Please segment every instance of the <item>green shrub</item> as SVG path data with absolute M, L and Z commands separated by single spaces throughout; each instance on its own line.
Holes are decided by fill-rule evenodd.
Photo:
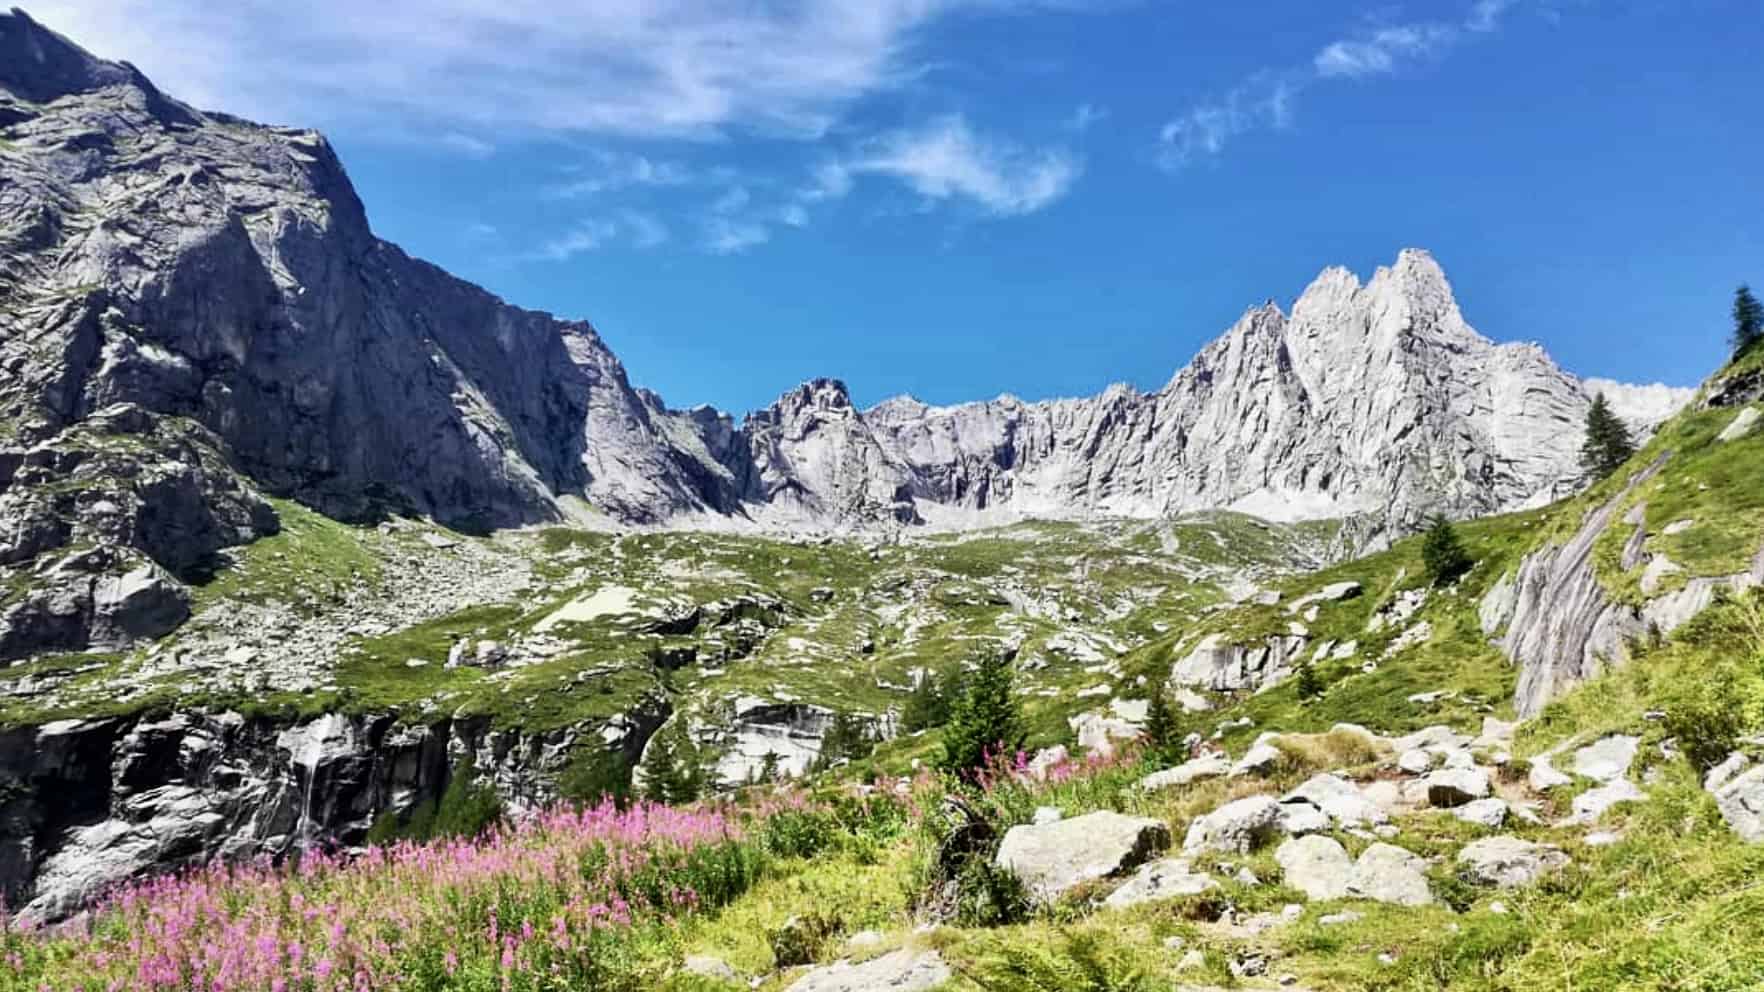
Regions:
M 1677 742 L 1680 749 L 1699 770 L 1706 771 L 1725 760 L 1735 749 L 1746 729 L 1745 701 L 1733 673 L 1720 670 L 1706 680 L 1689 686 L 1667 704 L 1663 727 Z
M 1030 915 L 1031 903 L 1027 890 L 1018 876 L 1008 869 L 997 867 L 990 859 L 969 858 L 955 880 L 955 920 L 960 926 L 985 928 L 1007 926 L 1022 922 Z

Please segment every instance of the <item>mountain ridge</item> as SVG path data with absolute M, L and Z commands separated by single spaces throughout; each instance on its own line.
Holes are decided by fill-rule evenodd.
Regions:
M 581 503 L 622 526 L 741 526 L 790 531 L 860 530 L 930 523 L 962 527 L 1025 517 L 1158 516 L 1225 507 L 1282 519 L 1368 516 L 1351 531 L 1357 549 L 1412 531 L 1428 513 L 1475 516 L 1572 490 L 1585 389 L 1534 346 L 1495 345 L 1465 324 L 1442 269 L 1426 252 L 1406 251 L 1364 283 L 1344 268 L 1325 269 L 1291 308 L 1256 306 L 1153 393 L 1115 386 L 1088 398 L 857 410 L 839 379 L 812 379 L 741 419 L 704 406 L 681 412 L 638 386 L 591 324 L 515 307 L 375 236 L 343 164 L 322 134 L 197 111 L 164 95 L 131 66 L 100 60 L 19 12 L 0 16 L 0 119 L 0 366 L 0 560 L 18 576 L 0 607 L 0 653 L 89 646 L 159 633 L 181 616 L 179 585 L 220 549 L 275 532 L 268 496 L 289 497 L 344 520 L 416 514 L 469 532 L 584 519 Z M 98 577 L 131 579 L 110 603 L 96 590 Z

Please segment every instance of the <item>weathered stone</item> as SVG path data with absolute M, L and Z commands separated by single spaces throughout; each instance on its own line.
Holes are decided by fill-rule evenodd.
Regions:
M 1458 820 L 1490 828 L 1498 828 L 1504 824 L 1509 814 L 1509 806 L 1505 800 L 1493 797 L 1469 802 L 1451 811 Z
M 1412 852 L 1384 843 L 1377 843 L 1366 849 L 1355 863 L 1349 889 L 1350 895 L 1375 901 L 1410 906 L 1426 905 L 1434 901 L 1425 877 L 1426 863 Z
M 1213 851 L 1232 853 L 1247 853 L 1273 837 L 1277 833 L 1282 814 L 1281 806 L 1272 796 L 1254 796 L 1228 803 L 1192 821 L 1183 844 L 1184 851 L 1191 854 Z
M 739 982 L 739 976 L 732 967 L 720 958 L 700 955 L 689 955 L 684 960 L 682 969 L 685 973 L 712 980 L 730 984 Z
M 1434 755 L 1426 750 L 1416 749 L 1403 752 L 1398 759 L 1398 767 L 1403 771 L 1412 775 L 1424 775 L 1432 770 L 1435 762 Z
M 1576 797 L 1572 804 L 1574 823 L 1589 824 L 1597 822 L 1607 810 L 1621 803 L 1644 801 L 1646 796 L 1639 787 L 1625 779 L 1617 779 L 1610 784 L 1589 790 Z
M 1160 821 L 1100 811 L 1047 824 L 1014 827 L 1005 835 L 996 856 L 994 864 L 1017 874 L 1037 900 L 1052 902 L 1077 885 L 1129 871 L 1167 848 L 1171 839 L 1168 827 Z
M 1150 791 L 1183 786 L 1209 778 L 1226 776 L 1231 771 L 1231 764 L 1224 756 L 1212 755 L 1193 759 L 1173 768 L 1153 773 L 1143 778 L 1139 783 L 1140 788 Z
M 1573 771 L 1577 775 L 1607 784 L 1626 775 L 1636 755 L 1640 741 L 1637 737 L 1614 735 L 1577 750 L 1573 760 Z
M 1447 768 L 1430 773 L 1425 780 L 1429 803 L 1435 807 L 1450 808 L 1490 796 L 1491 786 L 1487 773 L 1479 768 Z
M 936 951 L 915 951 L 903 949 L 859 964 L 843 961 L 808 972 L 789 986 L 789 992 L 928 992 L 950 981 L 953 977 L 952 971 Z
M 1287 841 L 1276 850 L 1275 858 L 1282 868 L 1285 884 L 1304 893 L 1312 900 L 1327 900 L 1347 898 L 1354 875 L 1354 863 L 1342 846 L 1333 839 L 1317 836 L 1306 836 Z
M 1568 856 L 1558 848 L 1526 841 L 1508 835 L 1475 841 L 1461 850 L 1457 859 L 1460 875 L 1470 883 L 1507 888 L 1531 884 L 1544 874 L 1559 870 L 1570 862 Z
M 1194 872 L 1187 861 L 1175 859 L 1164 859 L 1143 866 L 1125 883 L 1114 891 L 1104 902 L 1107 907 L 1117 909 L 1148 902 L 1197 895 L 1218 887 L 1216 882 L 1208 875 Z
M 1714 797 L 1723 819 L 1734 833 L 1747 843 L 1764 843 L 1764 764 L 1750 771 L 1740 774 L 1714 790 Z

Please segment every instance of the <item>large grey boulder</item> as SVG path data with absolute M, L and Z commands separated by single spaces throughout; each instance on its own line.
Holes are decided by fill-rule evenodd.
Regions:
M 1247 853 L 1269 840 L 1276 834 L 1283 815 L 1281 804 L 1272 796 L 1254 796 L 1228 803 L 1192 821 L 1182 846 L 1185 852 L 1195 854 L 1206 852 Z
M 1104 902 L 1106 907 L 1118 909 L 1147 902 L 1197 895 L 1216 888 L 1217 884 L 1209 875 L 1193 871 L 1188 860 L 1164 859 L 1143 866 L 1125 883 L 1114 891 Z
M 843 961 L 808 972 L 787 987 L 790 992 L 929 992 L 954 978 L 952 971 L 936 951 L 915 951 L 902 949 L 859 964 Z
M 1305 836 L 1286 841 L 1275 851 L 1275 858 L 1283 870 L 1285 885 L 1300 891 L 1312 900 L 1330 900 L 1348 897 L 1354 876 L 1355 864 L 1340 843 L 1330 838 L 1318 836 Z
M 1429 803 L 1435 807 L 1450 808 L 1488 797 L 1491 791 L 1491 784 L 1487 772 L 1480 768 L 1446 768 L 1431 773 L 1424 779 Z
M 1712 792 L 1724 820 L 1737 836 L 1747 843 L 1764 843 L 1764 764 L 1730 779 Z
M 1413 853 L 1390 844 L 1378 843 L 1366 849 L 1357 860 L 1349 884 L 1350 895 L 1375 901 L 1408 906 L 1430 905 L 1433 899 L 1425 874 L 1427 866 L 1425 861 Z
M 1379 825 L 1389 822 L 1388 814 L 1380 805 L 1365 795 L 1355 784 L 1340 776 L 1320 772 L 1281 798 L 1283 803 L 1304 802 L 1316 807 L 1333 822 L 1343 827 L 1359 827 Z
M 996 866 L 1014 872 L 1038 900 L 1052 902 L 1079 884 L 1126 873 L 1168 848 L 1171 840 L 1170 831 L 1162 821 L 1101 811 L 1051 823 L 1016 826 L 1006 833 L 995 858 Z
M 1510 813 L 1510 808 L 1506 800 L 1494 797 L 1468 802 L 1452 810 L 1452 814 L 1459 820 L 1489 828 L 1497 828 L 1504 824 Z
M 1507 836 L 1501 836 L 1475 841 L 1461 850 L 1457 859 L 1461 877 L 1474 884 L 1508 888 L 1531 884 L 1543 875 L 1559 870 L 1569 864 L 1570 858 L 1558 848 Z

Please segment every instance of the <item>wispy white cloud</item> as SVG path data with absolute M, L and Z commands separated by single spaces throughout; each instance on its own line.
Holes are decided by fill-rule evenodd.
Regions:
M 542 260 L 556 262 L 567 261 L 581 254 L 597 250 L 605 245 L 617 232 L 617 226 L 610 221 L 590 220 L 580 223 L 565 233 L 542 244 L 532 257 Z
M 1289 126 L 1297 96 L 1311 85 L 1391 74 L 1429 58 L 1437 58 L 1472 37 L 1496 32 L 1507 13 L 1523 0 L 1473 0 L 1456 19 L 1379 24 L 1322 46 L 1306 66 L 1288 70 L 1259 72 L 1218 99 L 1199 102 L 1164 125 L 1159 134 L 1158 161 L 1167 169 L 1176 170 L 1221 153 L 1232 140 L 1251 131 Z
M 724 216 L 712 216 L 705 222 L 704 247 L 713 254 L 724 255 L 739 254 L 770 241 L 770 229 L 762 223 L 739 220 Z
M 996 216 L 1017 216 L 1040 211 L 1065 195 L 1083 173 L 1083 161 L 1065 149 L 1031 149 L 977 134 L 960 114 L 941 117 L 922 127 L 892 132 L 873 140 L 852 157 L 821 169 L 809 195 L 838 196 L 850 190 L 852 177 L 867 174 L 893 177 L 930 200 L 966 199 Z
M 1109 110 L 1087 102 L 1078 106 L 1066 124 L 1067 128 L 1075 132 L 1082 133 L 1086 132 L 1094 125 L 1106 119 L 1109 115 Z
M 619 216 L 622 228 L 635 246 L 641 249 L 654 248 L 668 241 L 670 237 L 670 231 L 662 221 L 652 215 L 642 211 L 631 209 L 624 209 Z
M 590 152 L 589 162 L 572 165 L 568 170 L 570 178 L 547 189 L 550 195 L 563 198 L 587 197 L 634 187 L 659 187 L 683 185 L 694 181 L 696 177 L 687 167 L 677 162 L 655 159 L 645 155 L 601 150 Z
M 439 137 L 439 143 L 445 148 L 471 158 L 481 159 L 491 157 L 495 152 L 495 145 L 482 139 L 458 132 L 448 132 Z
M 1219 154 L 1231 140 L 1248 131 L 1269 127 L 1280 128 L 1288 125 L 1291 118 L 1291 105 L 1299 82 L 1289 77 L 1264 74 L 1239 85 L 1218 101 L 1196 105 L 1180 117 L 1165 124 L 1160 133 L 1159 161 L 1165 168 L 1180 169 L 1198 158 Z
M 198 104 L 279 122 L 329 124 L 346 117 L 436 122 L 467 133 L 483 130 L 569 131 L 628 136 L 708 137 L 735 129 L 818 137 L 859 98 L 913 81 L 924 67 L 916 45 L 930 25 L 955 12 L 1006 13 L 1076 4 L 1078 0 L 793 0 L 758 4 L 693 0 L 376 0 L 307 0 L 303 3 L 235 2 L 218 9 L 213 0 L 34 0 L 31 14 L 105 56 L 133 61 L 171 93 Z
M 1461 33 L 1460 25 L 1441 23 L 1398 25 L 1380 28 L 1360 37 L 1337 41 L 1328 45 L 1315 56 L 1314 65 L 1319 78 L 1352 77 L 1391 73 L 1404 64 L 1436 53 L 1456 42 Z

